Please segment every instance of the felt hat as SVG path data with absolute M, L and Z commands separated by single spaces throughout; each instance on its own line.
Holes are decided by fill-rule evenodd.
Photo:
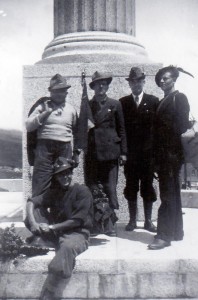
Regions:
M 93 74 L 92 79 L 92 80 L 89 85 L 92 90 L 93 88 L 95 83 L 100 80 L 106 80 L 108 85 L 111 83 L 112 79 L 112 75 L 108 73 L 102 73 L 97 71 Z
M 70 85 L 68 85 L 66 79 L 62 76 L 59 74 L 57 74 L 53 76 L 50 81 L 49 91 L 60 89 L 68 89 L 72 86 Z
M 55 162 L 54 165 L 54 170 L 53 174 L 56 174 L 68 169 L 73 169 L 73 162 L 74 164 L 73 160 L 67 159 L 63 157 L 58 157 Z
M 136 80 L 141 79 L 145 79 L 145 75 L 143 71 L 138 67 L 132 67 L 129 74 L 129 77 L 125 79 L 128 81 Z

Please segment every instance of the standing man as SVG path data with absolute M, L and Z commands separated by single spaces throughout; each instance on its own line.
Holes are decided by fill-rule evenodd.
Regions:
M 90 87 L 95 93 L 93 99 L 89 102 L 93 117 L 94 124 L 95 126 L 89 131 L 88 140 L 88 148 L 85 157 L 85 181 L 92 191 L 92 188 L 99 183 L 103 184 L 104 191 L 108 197 L 110 206 L 112 210 L 119 208 L 116 189 L 118 176 L 118 165 L 126 163 L 126 155 L 127 149 L 123 114 L 121 105 L 119 101 L 109 98 L 106 93 L 112 80 L 112 75 L 107 74 L 96 71 L 93 75 Z
M 59 74 L 57 74 L 51 78 L 49 87 L 50 97 L 44 97 L 38 100 L 32 108 L 26 121 L 26 128 L 28 133 L 27 137 L 28 149 L 28 158 L 30 165 L 34 165 L 32 184 L 32 193 L 33 197 L 42 194 L 50 187 L 53 171 L 53 165 L 57 157 L 61 156 L 70 159 L 75 159 L 77 167 L 78 163 L 78 155 L 79 153 L 75 146 L 76 142 L 76 133 L 77 113 L 74 107 L 66 101 L 68 90 L 71 86 L 67 82 L 65 78 Z M 72 139 L 74 145 L 72 154 Z
M 156 232 L 156 228 L 151 220 L 153 202 L 156 201 L 156 194 L 153 185 L 153 125 L 154 117 L 159 100 L 155 96 L 144 93 L 143 89 L 145 82 L 145 75 L 139 67 L 132 67 L 128 78 L 126 78 L 133 93 L 120 99 L 122 106 L 124 115 L 126 134 L 127 138 L 128 152 L 127 161 L 124 167 L 124 172 L 126 180 L 126 186 L 124 190 L 124 195 L 128 202 L 130 220 L 125 229 L 127 231 L 133 231 L 136 227 L 137 200 L 137 196 L 140 184 L 140 193 L 143 200 L 145 219 L 144 228 L 149 231 Z
M 73 161 L 68 160 L 63 157 L 59 157 L 56 161 L 54 166 L 53 179 L 54 181 L 49 190 L 44 194 L 29 199 L 27 203 L 27 216 L 25 222 L 26 226 L 33 234 L 37 244 L 42 243 L 40 245 L 52 243 L 56 250 L 55 256 L 50 263 L 48 267 L 49 273 L 47 284 L 42 293 L 41 300 L 48 300 L 55 299 L 55 293 L 62 278 L 70 278 L 75 264 L 75 260 L 76 256 L 83 252 L 88 248 L 90 231 L 93 219 L 93 201 L 91 193 L 86 186 L 75 183 L 72 182 Z

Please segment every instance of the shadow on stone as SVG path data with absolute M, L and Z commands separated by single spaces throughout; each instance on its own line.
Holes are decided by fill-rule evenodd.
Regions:
M 107 239 L 103 239 L 95 237 L 91 237 L 90 240 L 90 246 L 97 246 L 106 244 L 106 243 L 110 241 Z
M 136 241 L 140 242 L 144 244 L 148 244 L 153 240 L 154 234 L 146 231 L 143 231 L 143 227 L 138 226 L 135 230 L 130 232 L 126 231 L 125 230 L 125 224 L 120 224 L 120 225 L 117 229 L 117 237 L 123 239 L 131 240 L 132 241 Z M 139 231 L 140 230 L 142 231 Z

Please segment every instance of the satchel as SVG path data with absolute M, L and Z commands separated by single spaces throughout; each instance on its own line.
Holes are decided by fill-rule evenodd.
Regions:
M 188 163 L 192 163 L 193 166 L 197 168 L 198 168 L 198 123 L 196 120 L 192 120 L 194 121 L 191 121 L 192 126 L 186 132 L 181 135 L 181 140 L 183 147 L 185 162 Z

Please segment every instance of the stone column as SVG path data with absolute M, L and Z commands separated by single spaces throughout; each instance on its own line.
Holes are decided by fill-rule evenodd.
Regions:
M 123 33 L 135 36 L 135 1 L 133 0 L 77 0 L 54 0 L 54 37 L 65 34 L 77 32 L 94 31 L 102 31 L 118 33 Z
M 135 0 L 54 0 L 54 39 L 45 49 L 40 63 L 67 63 L 74 62 L 81 63 L 86 62 L 86 63 L 115 61 L 126 62 L 148 62 L 148 56 L 143 46 L 135 39 Z

